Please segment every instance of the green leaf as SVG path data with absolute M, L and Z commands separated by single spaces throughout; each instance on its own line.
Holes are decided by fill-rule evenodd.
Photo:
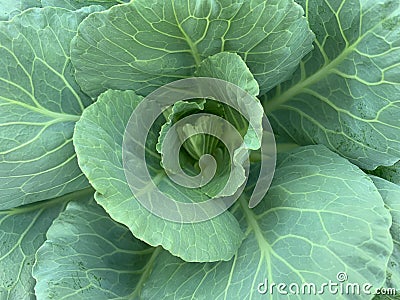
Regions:
M 387 279 L 384 288 L 394 288 L 400 293 L 400 186 L 394 184 L 381 178 L 375 176 L 371 176 L 371 178 L 378 189 L 384 201 L 386 206 L 390 212 L 392 217 L 392 225 L 390 231 L 393 239 L 394 247 L 393 252 L 389 260 L 387 267 Z
M 381 177 L 385 179 L 398 185 L 400 185 L 400 161 L 398 162 L 392 166 L 386 167 L 379 167 L 371 173 L 379 177 Z
M 167 83 L 193 75 L 196 68 L 204 58 L 223 51 L 236 52 L 244 59 L 264 92 L 286 79 L 291 75 L 302 57 L 310 51 L 313 37 L 303 16 L 303 9 L 291 0 L 256 0 L 242 1 L 218 0 L 190 1 L 136 0 L 124 5 L 115 6 L 105 12 L 91 15 L 80 27 L 78 34 L 72 45 L 72 60 L 77 71 L 76 76 L 78 82 L 85 92 L 94 98 L 107 89 L 134 90 L 139 94 L 144 95 Z
M 93 7 L 72 12 L 57 8 L 31 9 L 15 17 L 9 22 L 0 22 L 0 109 L 0 210 L 59 196 L 88 186 L 88 182 L 79 169 L 72 143 L 72 137 L 75 124 L 83 110 L 92 101 L 82 93 L 73 78 L 73 71 L 69 55 L 69 45 L 79 23 L 90 13 L 99 9 L 99 7 Z
M 91 188 L 66 195 L 50 201 L 36 203 L 4 211 L 0 211 L 0 299 L 4 300 L 11 299 L 36 299 L 34 292 L 35 281 L 31 274 L 37 249 L 44 243 L 46 232 L 55 218 L 62 212 L 69 201 L 87 197 L 88 193 L 93 195 L 93 190 Z
M 224 80 L 232 83 L 240 87 L 244 90 L 251 95 L 255 97 L 259 94 L 259 88 L 258 84 L 253 75 L 245 63 L 240 56 L 234 53 L 222 52 L 215 55 L 209 57 L 203 60 L 196 71 L 194 76 L 201 77 L 210 77 Z
M 0 21 L 8 20 L 12 18 L 14 16 L 29 8 L 34 7 L 41 7 L 41 1 L 39 0 L 0 0 Z
M 236 101 L 237 107 L 255 124 L 255 128 L 249 128 L 247 119 L 233 108 L 227 105 L 210 100 L 184 101 L 179 101 L 174 104 L 167 115 L 167 122 L 162 126 L 156 147 L 157 151 L 162 155 L 162 165 L 167 166 L 164 161 L 168 159 L 168 150 L 166 154 L 161 150 L 165 136 L 175 123 L 187 115 L 198 113 L 208 113 L 222 117 L 231 124 L 244 140 L 234 148 L 236 154 L 249 149 L 259 150 L 261 143 L 263 109 L 256 96 L 259 91 L 258 84 L 244 62 L 238 54 L 222 52 L 204 59 L 195 73 L 196 77 L 209 77 L 224 80 L 240 87 L 254 97 L 235 99 L 231 96 L 231 101 Z M 235 179 L 230 187 L 224 191 L 224 195 L 233 195 L 246 179 L 244 168 L 241 155 L 233 156 L 233 163 L 232 170 L 227 149 L 222 147 L 218 147 L 218 138 L 208 135 L 193 135 L 183 143 L 183 148 L 197 161 L 204 153 L 210 153 L 219 158 L 218 163 L 219 167 L 213 180 L 208 184 L 202 187 L 204 193 L 211 197 L 218 194 L 231 174 Z M 219 128 L 218 137 L 228 134 L 228 128 L 211 118 L 204 117 L 197 120 L 195 124 L 185 125 L 176 129 L 182 140 L 199 130 L 209 127 L 215 131 Z M 189 170 L 192 162 L 186 160 L 185 172 Z M 234 135 L 225 140 L 234 141 Z M 198 171 L 194 170 L 192 176 L 196 175 Z M 185 160 L 181 155 L 181 162 Z
M 338 282 L 337 277 L 338 272 L 346 272 L 350 283 L 369 283 L 376 288 L 381 287 L 385 280 L 386 267 L 392 248 L 392 240 L 388 233 L 391 224 L 389 212 L 385 208 L 381 197 L 371 180 L 359 168 L 320 145 L 301 147 L 281 155 L 279 159 L 273 183 L 265 199 L 252 210 L 248 208 L 246 199 L 242 197 L 239 204 L 232 208 L 246 233 L 246 237 L 232 261 L 201 264 L 188 263 L 162 252 L 155 262 L 153 271 L 143 291 L 142 299 L 304 299 L 302 295 L 279 295 L 275 287 L 273 296 L 258 293 L 257 287 L 267 279 L 269 283 L 296 283 L 300 285 L 304 282 L 313 283 L 318 287 L 323 283 Z M 325 294 L 309 299 L 338 299 L 338 294 L 330 294 L 325 286 Z M 354 295 L 353 299 L 370 299 L 373 295 Z
M 174 145 L 183 142 L 182 146 L 187 152 L 183 150 L 179 150 L 179 162 L 181 167 L 185 173 L 194 176 L 198 175 L 201 171 L 199 167 L 199 160 L 202 155 L 206 154 L 210 154 L 216 159 L 217 165 L 214 176 L 210 182 L 201 187 L 201 192 L 209 197 L 222 196 L 232 196 L 242 185 L 246 179 L 244 166 L 240 156 L 233 157 L 233 166 L 231 163 L 229 153 L 226 147 L 221 147 L 218 137 L 202 134 L 197 134 L 188 138 L 185 142 L 186 137 L 205 128 L 207 128 L 219 137 L 223 136 L 228 130 L 226 124 L 207 116 L 198 119 L 194 122 L 188 122 L 184 121 L 182 126 L 173 127 L 180 118 L 198 113 L 208 113 L 217 112 L 225 117 L 223 113 L 227 108 L 221 104 L 213 101 L 203 99 L 194 102 L 186 101 L 177 101 L 171 108 L 166 122 L 162 125 L 156 146 L 156 150 L 161 154 L 161 165 L 164 169 L 168 169 L 168 163 L 171 158 L 169 155 L 171 153 L 170 149 L 164 150 L 163 145 L 167 134 L 170 130 L 174 130 L 178 133 L 179 139 Z M 238 135 L 225 139 L 235 143 L 237 147 L 235 151 L 240 151 L 242 148 L 235 138 L 240 136 L 240 142 L 244 142 L 239 133 Z M 253 106 L 252 107 L 254 111 L 258 111 L 262 113 L 262 108 Z M 261 118 L 259 114 L 254 114 L 255 118 L 260 117 L 260 127 L 261 125 Z M 157 159 L 154 168 L 157 168 L 158 163 Z M 231 184 L 227 183 L 231 175 Z M 198 178 L 201 180 L 206 176 Z M 228 187 L 222 191 L 223 187 Z M 169 170 L 173 173 L 175 170 Z M 234 129 L 233 126 L 229 128 Z
M 261 142 L 256 135 L 256 131 L 261 137 L 263 111 L 262 107 L 256 97 L 259 93 L 259 87 L 253 75 L 239 55 L 231 53 L 223 52 L 210 57 L 209 57 L 202 61 L 195 73 L 196 77 L 210 77 L 224 80 L 232 83 L 238 86 L 254 97 L 254 101 L 248 102 L 238 98 L 236 101 L 241 109 L 240 113 L 230 107 L 224 106 L 225 118 L 233 124 L 239 132 L 240 130 L 244 136 L 244 140 L 249 149 L 256 150 L 260 148 Z M 248 122 L 242 114 L 246 112 L 247 117 L 256 120 L 258 127 L 256 128 L 248 128 Z
M 74 143 L 78 156 L 79 165 L 91 183 L 97 191 L 95 198 L 98 203 L 103 206 L 113 219 L 126 225 L 136 237 L 153 246 L 161 245 L 173 254 L 189 261 L 204 261 L 229 260 L 237 250 L 243 238 L 243 234 L 236 220 L 228 211 L 208 221 L 191 224 L 182 224 L 164 220 L 152 214 L 134 198 L 125 178 L 122 160 L 122 148 L 123 136 L 126 125 L 133 111 L 142 98 L 131 91 L 120 92 L 110 90 L 100 96 L 96 102 L 84 111 L 81 120 L 77 123 L 74 136 Z M 159 131 L 155 130 L 149 132 L 148 139 L 152 141 L 154 147 L 148 147 L 148 161 L 159 189 L 177 201 L 189 202 L 209 199 L 198 189 L 178 189 L 160 168 L 159 162 L 160 158 L 155 149 Z
M 194 75 L 198 77 L 209 77 L 224 80 L 232 83 L 238 86 L 254 97 L 259 94 L 259 87 L 257 82 L 245 63 L 238 54 L 222 52 L 204 59 L 200 64 Z M 204 110 L 211 113 L 223 116 L 234 125 L 237 130 L 241 132 L 243 136 L 247 133 L 248 127 L 248 121 L 238 112 L 226 105 L 219 104 L 208 101 L 208 104 L 203 100 L 198 102 L 181 101 L 176 102 L 172 108 L 166 114 L 167 121 L 162 127 L 160 134 L 159 140 L 156 146 L 158 152 L 161 153 L 161 148 L 164 137 L 173 124 L 175 122 L 181 118 L 195 112 L 199 112 Z M 262 114 L 263 110 L 256 97 L 254 103 L 239 103 L 241 108 L 245 111 L 247 111 L 249 116 L 257 119 L 260 127 L 262 122 Z M 254 135 L 254 131 L 252 129 L 246 141 L 250 148 L 258 149 L 260 142 Z M 253 143 L 252 139 L 256 139 Z
M 303 59 L 292 79 L 280 85 L 264 98 L 266 111 L 271 115 L 270 119 L 276 132 L 290 136 L 295 142 L 303 145 L 316 143 L 325 145 L 364 169 L 372 170 L 381 165 L 388 166 L 392 165 L 400 159 L 400 100 L 399 96 L 400 92 L 400 2 L 388 0 L 332 0 L 320 1 L 298 0 L 305 9 L 308 21 L 317 38 L 312 53 Z
M 108 8 L 114 5 L 129 2 L 129 0 L 41 0 L 42 2 L 43 7 L 49 6 L 54 7 L 59 7 L 74 10 L 87 6 L 94 5 L 100 5 L 106 8 Z
M 163 113 L 166 118 L 166 122 L 162 125 L 156 146 L 157 152 L 161 154 L 161 149 L 166 135 L 168 131 L 173 125 L 176 121 L 185 116 L 204 110 L 204 105 L 207 101 L 204 99 L 196 101 L 177 101 L 171 108 L 166 110 L 167 111 Z
M 400 300 L 400 296 L 398 294 L 397 296 L 393 295 L 378 295 L 374 297 L 373 300 Z
M 152 262 L 162 248 L 153 248 L 134 238 L 126 227 L 112 220 L 102 208 L 93 201 L 74 201 L 69 204 L 64 212 L 54 221 L 47 234 L 47 240 L 37 252 L 36 260 L 33 270 L 33 275 L 37 281 L 35 291 L 38 299 L 113 299 L 121 297 L 125 299 L 136 299 L 144 282 L 152 268 Z

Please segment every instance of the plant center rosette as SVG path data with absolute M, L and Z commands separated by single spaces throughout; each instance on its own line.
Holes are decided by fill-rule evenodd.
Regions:
M 198 77 L 173 82 L 159 89 L 144 98 L 133 112 L 125 130 L 123 148 L 123 162 L 126 178 L 132 192 L 137 200 L 152 213 L 166 220 L 175 222 L 194 223 L 212 219 L 227 210 L 243 192 L 249 173 L 249 152 L 259 150 L 261 159 L 259 163 L 261 167 L 261 182 L 256 184 L 249 204 L 254 206 L 262 200 L 272 180 L 275 163 L 275 145 L 271 127 L 261 108 L 260 102 L 253 96 L 234 84 L 216 78 Z M 185 196 L 181 197 L 169 193 L 171 185 Z M 159 132 L 157 139 L 153 139 L 157 134 L 148 136 L 149 131 Z

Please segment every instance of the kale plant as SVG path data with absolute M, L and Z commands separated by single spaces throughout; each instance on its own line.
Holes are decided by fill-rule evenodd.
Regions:
M 371 299 L 379 294 L 400 291 L 400 2 L 395 0 L 192 0 L 0 0 L 0 299 L 343 299 Z M 346 292 L 346 283 L 361 286 L 361 291 Z M 330 282 L 336 283 L 336 292 L 325 285 Z M 222 96 L 211 97 L 207 88 Z M 236 200 L 226 204 L 223 199 Z

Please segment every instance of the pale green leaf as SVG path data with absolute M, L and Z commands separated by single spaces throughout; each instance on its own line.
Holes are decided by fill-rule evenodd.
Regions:
M 27 9 L 33 7 L 41 7 L 41 1 L 39 0 L 0 0 L 0 21 L 8 20 L 12 18 L 13 16 L 18 14 Z
M 131 114 L 142 98 L 131 91 L 114 91 L 110 90 L 100 96 L 95 104 L 85 110 L 80 121 L 77 123 L 74 136 L 74 143 L 78 156 L 79 165 L 91 183 L 97 191 L 95 198 L 98 203 L 103 206 L 113 219 L 126 225 L 136 237 L 153 246 L 161 245 L 173 254 L 189 261 L 204 261 L 227 260 L 231 258 L 241 243 L 243 236 L 236 219 L 227 211 L 211 220 L 192 224 L 182 224 L 164 220 L 152 214 L 134 198 L 125 178 L 122 160 L 122 143 L 125 128 Z M 198 189 L 179 188 L 169 179 L 159 165 L 160 158 L 155 148 L 157 141 L 159 130 L 150 130 L 148 137 L 152 144 L 148 149 L 148 163 L 151 174 L 157 177 L 156 181 L 160 190 L 177 201 L 188 202 L 205 200 L 209 198 Z
M 182 117 L 204 110 L 204 105 L 206 102 L 205 99 L 194 101 L 185 101 L 181 100 L 176 102 L 171 108 L 169 108 L 163 113 L 167 121 L 162 125 L 156 146 L 157 152 L 161 154 L 161 148 L 168 130 L 172 127 L 173 123 L 180 119 Z
M 89 195 L 93 195 L 93 190 L 90 188 L 54 199 L 4 211 L 0 211 L 0 299 L 4 300 L 35 299 L 34 290 L 35 281 L 31 274 L 36 252 L 46 239 L 45 234 L 55 218 L 62 212 L 69 201 L 74 200 L 83 199 Z
M 259 94 L 259 88 L 258 84 L 253 75 L 239 55 L 232 53 L 222 52 L 215 55 L 209 57 L 203 60 L 196 71 L 194 76 L 201 77 L 210 77 L 219 79 L 227 81 L 232 83 L 238 86 L 254 97 Z
M 400 293 L 400 186 L 394 184 L 384 179 L 374 176 L 370 176 L 381 194 L 386 206 L 390 212 L 392 217 L 392 225 L 390 231 L 393 239 L 394 247 L 393 252 L 389 260 L 387 267 L 387 279 L 384 288 L 394 288 Z
M 400 159 L 400 67 L 400 2 L 389 0 L 330 0 L 322 1 L 298 0 L 305 9 L 311 29 L 317 34 L 312 54 L 305 57 L 291 80 L 280 85 L 265 97 L 265 109 L 270 115 L 270 119 L 276 132 L 291 137 L 297 144 L 323 144 L 363 168 L 372 170 L 381 165 L 390 166 Z
M 200 64 L 194 75 L 198 77 L 207 77 L 219 79 L 232 83 L 238 86 L 254 97 L 258 95 L 259 91 L 259 87 L 257 82 L 245 63 L 238 54 L 222 52 L 204 59 Z M 166 133 L 177 120 L 184 116 L 197 112 L 204 111 L 222 116 L 232 123 L 235 127 L 243 136 L 247 133 L 248 125 L 248 121 L 240 114 L 226 105 L 218 104 L 215 102 L 208 101 L 205 107 L 205 101 L 190 102 L 188 101 L 177 101 L 166 115 L 167 121 L 162 127 L 157 145 L 157 151 L 161 154 L 161 146 Z M 241 104 L 240 107 L 247 111 L 249 116 L 256 118 L 261 126 L 262 113 L 263 109 L 256 99 L 254 103 L 249 103 Z M 260 141 L 251 142 L 251 137 L 256 139 L 252 134 L 247 139 L 248 144 L 258 145 Z M 258 149 L 257 145 L 252 148 Z
M 238 1 L 228 0 L 206 0 L 202 1 L 192 0 L 135 0 L 128 4 L 115 6 L 105 12 L 91 15 L 80 27 L 78 34 L 72 45 L 72 60 L 77 71 L 76 76 L 77 80 L 85 92 L 94 97 L 107 89 L 134 90 L 139 94 L 144 95 L 167 83 L 193 75 L 196 68 L 204 58 L 223 51 L 236 52 L 244 59 L 264 92 L 286 79 L 290 76 L 303 56 L 310 51 L 313 37 L 303 16 L 303 9 L 291 0 L 242 0 Z
M 239 204 L 232 208 L 246 233 L 246 238 L 232 260 L 228 262 L 197 264 L 185 262 L 167 253 L 161 253 L 154 265 L 154 269 L 143 291 L 142 299 L 324 299 L 371 299 L 373 295 L 352 295 L 347 298 L 338 294 L 330 294 L 326 286 L 324 294 L 315 296 L 293 295 L 278 295 L 276 288 L 273 295 L 258 293 L 257 287 L 267 279 L 269 283 L 296 283 L 300 285 L 304 282 L 313 283 L 319 288 L 322 283 L 339 282 L 336 277 L 339 272 L 346 272 L 350 283 L 369 283 L 375 288 L 381 287 L 385 280 L 386 266 L 393 246 L 389 231 L 391 223 L 389 214 L 378 191 L 370 179 L 358 168 L 323 146 L 300 147 L 279 157 L 274 181 L 265 199 L 252 210 L 248 208 L 246 199 L 242 197 Z
M 186 174 L 190 174 L 190 176 L 195 176 L 199 174 L 200 170 L 198 161 L 203 154 L 210 154 L 217 160 L 217 167 L 214 175 L 211 181 L 201 187 L 201 192 L 210 197 L 226 195 L 230 196 L 234 194 L 246 179 L 244 169 L 241 161 L 237 161 L 232 165 L 227 148 L 221 146 L 217 137 L 203 134 L 199 134 L 189 138 L 182 144 L 182 148 L 179 152 L 179 161 L 180 165 Z M 161 167 L 167 168 L 166 164 L 170 158 L 169 155 L 172 151 L 161 149 L 168 130 L 178 130 L 171 127 L 183 116 L 199 113 L 207 113 L 218 112 L 222 118 L 224 109 L 223 105 L 213 101 L 199 100 L 195 102 L 183 101 L 176 102 L 172 107 L 166 122 L 162 125 L 156 148 L 161 155 Z M 206 117 L 193 124 L 193 130 L 197 130 L 208 127 L 215 131 L 219 127 L 218 134 L 220 138 L 223 134 L 224 128 L 220 123 Z M 228 184 L 228 188 L 221 193 L 222 188 L 226 186 L 230 175 L 232 184 Z M 180 128 L 180 134 L 184 137 L 186 133 Z M 185 138 L 181 138 L 178 142 L 182 142 Z M 191 134 L 189 129 L 186 134 Z M 189 123 L 184 122 L 185 126 Z
M 0 209 L 4 209 L 59 196 L 75 190 L 87 187 L 88 183 L 78 166 L 72 142 L 72 137 L 75 124 L 83 110 L 92 101 L 82 93 L 74 80 L 69 54 L 69 45 L 79 23 L 91 12 L 96 11 L 100 7 L 91 7 L 73 12 L 57 8 L 31 9 L 15 17 L 9 22 L 0 22 L 0 187 Z
M 141 288 L 152 268 L 152 262 L 162 248 L 153 248 L 134 238 L 126 227 L 112 220 L 99 205 L 92 201 L 74 201 L 69 204 L 64 212 L 54 221 L 47 234 L 47 240 L 38 251 L 33 269 L 33 275 L 37 281 L 35 291 L 38 299 L 85 299 L 102 300 L 119 298 L 126 299 L 137 299 Z
M 100 5 L 107 8 L 117 4 L 121 4 L 129 2 L 129 0 L 41 0 L 43 7 L 49 6 L 56 7 L 67 8 L 65 9 L 75 10 L 81 8 L 85 6 L 96 5 Z
M 231 100 L 236 102 L 241 109 L 240 113 L 232 108 L 224 105 L 224 109 L 225 118 L 234 125 L 237 130 L 242 133 L 245 142 L 249 149 L 256 150 L 260 148 L 260 142 L 257 137 L 257 133 L 261 135 L 263 111 L 262 107 L 256 97 L 259 93 L 259 87 L 253 75 L 239 55 L 231 53 L 223 52 L 210 57 L 209 57 L 202 61 L 195 73 L 195 76 L 200 77 L 208 77 L 220 79 L 235 84 L 252 96 L 254 96 L 254 101 L 246 101 L 251 98 Z M 256 120 L 253 124 L 257 123 L 257 128 L 248 128 L 248 122 L 250 118 Z M 248 119 L 245 118 L 246 115 Z
M 223 80 L 234 84 L 249 93 L 252 97 L 236 99 L 230 98 L 230 101 L 235 102 L 242 112 L 240 113 L 235 109 L 227 105 L 214 101 L 209 100 L 185 101 L 179 101 L 174 104 L 167 115 L 167 122 L 162 126 L 156 147 L 158 152 L 162 154 L 162 162 L 169 157 L 161 151 L 163 141 L 168 130 L 179 120 L 185 116 L 197 113 L 208 113 L 222 117 L 231 124 L 245 141 L 235 149 L 236 154 L 241 152 L 243 148 L 255 150 L 260 148 L 261 141 L 258 137 L 262 135 L 262 124 L 263 110 L 261 104 L 255 96 L 259 94 L 259 89 L 258 84 L 244 62 L 239 55 L 233 53 L 221 52 L 203 60 L 194 75 L 198 77 L 209 77 Z M 240 156 L 233 156 L 233 163 L 232 170 L 227 149 L 222 147 L 223 151 L 214 153 L 214 151 L 221 150 L 218 146 L 218 138 L 204 134 L 193 136 L 186 141 L 183 146 L 191 156 L 198 160 L 200 156 L 206 153 L 210 153 L 219 158 L 217 173 L 212 181 L 208 184 L 202 187 L 204 193 L 210 196 L 215 196 L 226 183 L 230 175 L 236 179 L 229 189 L 225 190 L 224 195 L 233 195 L 237 190 L 245 181 L 245 171 Z M 202 122 L 198 122 L 194 125 L 194 129 L 208 127 L 218 128 L 218 124 L 205 116 Z M 243 112 L 252 122 L 252 124 L 256 124 L 256 128 L 249 128 L 247 119 L 241 114 Z M 186 160 L 185 169 L 185 171 L 189 171 L 191 162 Z M 220 137 L 228 130 L 225 128 L 220 131 L 218 135 Z M 181 155 L 181 162 L 185 160 Z M 193 175 L 199 172 L 194 170 Z M 233 140 L 233 137 L 226 139 Z

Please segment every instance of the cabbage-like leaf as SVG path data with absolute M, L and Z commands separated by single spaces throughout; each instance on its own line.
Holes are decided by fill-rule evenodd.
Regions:
M 291 80 L 280 85 L 265 97 L 265 109 L 271 115 L 270 120 L 276 133 L 289 136 L 296 142 L 303 145 L 315 143 L 322 144 L 337 152 L 362 168 L 372 170 L 381 165 L 390 166 L 400 159 L 400 76 L 400 2 L 388 0 L 340 0 L 312 1 L 300 0 L 299 2 L 305 9 L 310 26 L 316 35 L 314 49 L 311 54 L 305 57 Z
M 206 195 L 210 197 L 216 196 L 221 190 L 220 186 L 225 186 L 229 178 L 231 171 L 229 158 L 229 154 L 220 149 L 217 149 L 218 143 L 218 139 L 212 136 L 202 134 L 190 138 L 186 141 L 182 143 L 182 148 L 186 150 L 189 155 L 182 155 L 183 150 L 179 152 L 179 162 L 181 167 L 185 173 L 194 176 L 198 175 L 200 171 L 198 161 L 194 163 L 194 157 L 197 161 L 203 154 L 210 154 L 218 158 L 218 164 L 212 181 L 202 186 L 202 192 Z M 163 154 L 163 144 L 168 133 L 173 127 L 175 122 L 179 121 L 183 117 L 193 114 L 214 111 L 220 114 L 224 111 L 224 107 L 220 104 L 213 102 L 210 108 L 210 102 L 203 99 L 198 99 L 195 101 L 177 101 L 170 109 L 165 110 L 166 120 L 161 127 L 156 148 L 157 152 L 161 154 L 161 166 L 165 169 L 164 161 L 168 162 L 168 151 Z M 230 195 L 234 194 L 245 180 L 245 174 L 243 166 L 239 163 L 234 169 L 236 176 L 235 185 L 232 185 L 230 189 L 224 195 Z M 213 127 L 214 123 L 205 118 L 203 122 L 196 124 L 199 126 Z M 158 167 L 158 161 L 154 164 Z M 184 133 L 180 133 L 184 136 Z
M 90 188 L 70 194 L 48 201 L 36 203 L 8 210 L 0 211 L 0 299 L 4 300 L 13 299 L 36 299 L 34 291 L 35 281 L 31 274 L 36 252 L 46 239 L 45 234 L 55 218 L 63 211 L 67 203 L 72 200 L 84 200 L 89 195 L 93 196 L 93 189 Z
M 242 0 L 238 1 L 226 0 L 173 0 L 136 0 L 124 5 L 119 5 L 101 13 L 93 14 L 82 23 L 77 36 L 72 45 L 72 60 L 76 70 L 76 78 L 83 90 L 94 98 L 107 89 L 134 90 L 140 95 L 144 95 L 167 83 L 193 75 L 196 68 L 205 57 L 224 51 L 237 52 L 246 62 L 264 92 L 291 76 L 303 56 L 310 51 L 313 37 L 304 18 L 302 8 L 291 0 Z
M 255 97 L 259 94 L 259 88 L 258 84 L 250 70 L 248 68 L 246 64 L 240 57 L 238 54 L 225 52 L 222 52 L 215 55 L 209 57 L 203 60 L 196 71 L 194 76 L 201 77 L 209 77 L 221 79 L 232 83 L 240 87 L 244 90 L 251 95 Z
M 248 93 L 249 95 L 254 96 L 254 102 L 240 104 L 240 107 L 250 107 L 245 109 L 250 111 L 250 117 L 259 120 L 260 125 L 261 123 L 263 109 L 257 109 L 259 101 L 256 97 L 259 93 L 259 87 L 253 75 L 239 55 L 225 52 L 221 52 L 202 61 L 195 73 L 195 76 L 200 77 L 208 77 L 221 79 L 234 84 L 240 87 Z M 259 148 L 260 141 L 257 138 L 253 128 L 248 129 L 248 120 L 242 115 L 234 109 L 226 105 L 223 110 L 224 110 L 227 120 L 233 124 L 236 128 L 244 137 L 245 144 L 251 149 L 255 150 Z
M 41 7 L 41 1 L 39 0 L 0 0 L 0 21 L 8 20 L 12 18 L 14 16 L 29 8 L 34 7 Z
M 72 137 L 75 124 L 83 110 L 92 101 L 81 92 L 74 79 L 69 55 L 71 38 L 75 35 L 78 24 L 90 13 L 100 9 L 100 7 L 91 7 L 72 12 L 62 9 L 49 7 L 29 10 L 15 17 L 9 22 L 0 22 L 0 172 L 0 209 L 5 209 L 59 196 L 88 186 L 88 182 L 79 169 L 72 143 Z
M 246 113 L 253 124 L 257 124 L 256 128 L 249 128 L 248 122 L 243 115 L 228 105 L 208 100 L 203 100 L 195 102 L 185 101 L 178 101 L 172 107 L 167 117 L 166 123 L 162 126 L 156 147 L 158 152 L 162 154 L 162 162 L 166 156 L 161 150 L 163 141 L 167 132 L 174 124 L 178 120 L 183 116 L 200 112 L 206 112 L 216 114 L 222 117 L 233 125 L 238 132 L 242 136 L 244 143 L 234 151 L 239 152 L 244 149 L 259 150 L 261 142 L 258 137 L 261 136 L 263 110 L 258 99 L 255 97 L 259 92 L 259 88 L 257 82 L 244 62 L 239 55 L 232 53 L 222 52 L 209 57 L 202 61 L 195 73 L 196 77 L 207 77 L 221 79 L 239 86 L 254 98 L 250 97 L 240 100 L 236 102 L 242 111 Z M 244 168 L 240 161 L 240 156 L 233 157 L 234 165 L 231 171 L 228 153 L 225 152 L 219 155 L 220 159 L 218 165 L 223 167 L 218 168 L 217 174 L 213 177 L 217 179 L 202 187 L 203 191 L 211 197 L 216 195 L 219 191 L 218 187 L 223 186 L 230 175 L 234 176 L 236 184 L 225 190 L 224 195 L 233 195 L 246 179 Z M 207 149 L 217 145 L 218 139 L 215 137 L 204 135 L 196 135 L 182 145 L 190 153 L 198 152 L 205 154 L 202 152 L 212 153 L 212 149 Z M 205 118 L 203 123 L 197 125 L 202 126 L 214 126 L 213 122 Z M 186 163 L 185 171 L 190 170 L 190 164 Z M 195 169 L 191 174 L 196 175 Z M 196 155 L 198 160 L 200 155 Z
M 386 206 L 390 212 L 392 217 L 392 225 L 390 230 L 393 240 L 394 246 L 393 251 L 388 263 L 387 268 L 387 279 L 384 288 L 395 288 L 400 293 L 400 186 L 394 184 L 384 179 L 375 176 L 371 176 L 371 178 L 377 187 L 384 201 Z
M 163 114 L 165 115 L 166 121 L 162 126 L 160 132 L 158 139 L 158 143 L 156 144 L 156 148 L 157 152 L 161 154 L 161 149 L 167 133 L 176 121 L 185 116 L 190 114 L 199 112 L 204 110 L 204 105 L 206 102 L 205 98 L 200 100 L 194 101 L 185 101 L 181 100 L 176 102 L 172 107 L 166 110 Z M 222 105 L 221 108 L 222 110 Z
M 338 282 L 337 273 L 346 272 L 350 283 L 370 283 L 375 288 L 381 287 L 385 280 L 386 265 L 392 249 L 392 241 L 388 233 L 391 224 L 389 211 L 385 208 L 381 197 L 373 183 L 361 170 L 322 146 L 309 146 L 298 148 L 279 157 L 277 173 L 271 189 L 263 202 L 253 210 L 249 209 L 245 194 L 232 209 L 246 233 L 246 239 L 231 261 L 211 263 L 187 263 L 159 248 L 148 248 L 133 238 L 128 229 L 112 220 L 99 206 L 74 201 L 51 227 L 48 234 L 48 241 L 39 249 L 33 273 L 38 282 L 36 291 L 40 297 L 47 298 L 51 297 L 74 299 L 77 292 L 87 299 L 127 298 L 136 299 L 261 299 L 270 296 L 258 293 L 257 289 L 267 278 L 269 283 L 296 283 L 311 282 L 318 285 L 330 281 Z M 338 294 L 330 294 L 327 290 L 318 299 L 337 299 Z M 281 295 L 283 299 L 302 299 L 301 295 Z M 371 299 L 372 295 L 354 295 L 353 299 Z M 275 289 L 274 299 L 280 298 Z
M 74 201 L 68 204 L 67 208 L 53 223 L 47 233 L 47 240 L 38 251 L 33 269 L 33 275 L 37 281 L 35 291 L 38 299 L 113 299 L 117 298 L 130 299 L 137 299 L 140 289 L 152 268 L 152 260 L 160 252 L 162 248 L 153 248 L 134 238 L 126 227 L 112 220 L 102 208 L 94 202 L 92 197 L 91 202 L 85 201 Z
M 392 166 L 386 167 L 379 167 L 375 170 L 372 173 L 375 175 L 383 178 L 398 185 L 400 185 L 400 161 L 398 162 Z
M 235 253 L 243 238 L 243 234 L 236 219 L 228 211 L 210 220 L 192 224 L 182 224 L 165 220 L 151 213 L 135 199 L 127 183 L 123 168 L 122 155 L 122 145 L 124 132 L 129 119 L 133 111 L 142 98 L 131 91 L 114 91 L 110 90 L 99 96 L 98 101 L 84 111 L 81 120 L 77 123 L 74 136 L 74 143 L 78 156 L 78 160 L 80 167 L 96 190 L 95 199 L 110 215 L 113 219 L 126 225 L 136 237 L 153 246 L 161 245 L 170 252 L 188 261 L 204 261 L 229 260 Z M 180 188 L 168 178 L 159 165 L 160 157 L 155 149 L 159 131 L 150 130 L 148 139 L 152 141 L 153 147 L 147 147 L 148 162 L 156 176 L 159 189 L 177 201 L 187 202 L 202 201 L 209 198 L 199 189 Z
M 253 75 L 239 55 L 232 53 L 222 52 L 204 59 L 200 64 L 194 75 L 198 77 L 207 77 L 216 78 L 230 82 L 240 87 L 249 94 L 255 97 L 259 94 L 259 86 Z M 167 121 L 162 127 L 160 134 L 158 144 L 156 145 L 158 153 L 161 153 L 161 146 L 166 133 L 176 120 L 178 120 L 183 116 L 196 112 L 203 111 L 205 108 L 205 100 L 198 102 L 177 101 L 166 116 Z M 234 108 L 230 110 L 228 106 L 219 105 L 214 108 L 214 112 L 218 114 L 227 116 L 229 121 L 234 124 L 234 125 L 238 131 L 244 131 L 243 135 L 246 134 L 248 123 L 240 114 L 234 112 Z M 259 112 L 257 117 L 261 120 Z M 260 144 L 257 141 L 253 144 Z
M 389 231 L 391 220 L 389 212 L 384 206 L 381 196 L 372 182 L 361 170 L 322 145 L 301 147 L 281 155 L 278 160 L 275 178 L 265 199 L 252 210 L 248 208 L 246 199 L 242 198 L 239 205 L 232 208 L 246 233 L 246 238 L 232 260 L 228 262 L 197 264 L 185 262 L 165 252 L 160 254 L 155 263 L 153 271 L 143 291 L 142 299 L 304 299 L 304 295 L 291 295 L 287 286 L 288 295 L 279 295 L 275 287 L 274 294 L 260 294 L 257 289 L 264 290 L 265 286 L 261 285 L 268 279 L 268 283 L 296 283 L 301 286 L 302 282 L 313 283 L 319 288 L 322 283 L 334 282 L 338 283 L 337 274 L 346 271 L 349 283 L 370 283 L 375 288 L 381 287 L 385 281 L 386 266 L 393 247 Z M 339 294 L 330 294 L 325 286 L 325 294 L 310 297 L 322 299 L 338 299 Z M 371 299 L 373 295 L 355 295 L 350 299 Z
M 117 4 L 121 4 L 129 2 L 129 0 L 41 0 L 43 8 L 44 7 L 49 6 L 56 7 L 60 7 L 72 10 L 75 10 L 81 8 L 85 6 L 96 5 L 100 5 L 106 8 L 108 8 L 112 6 Z

